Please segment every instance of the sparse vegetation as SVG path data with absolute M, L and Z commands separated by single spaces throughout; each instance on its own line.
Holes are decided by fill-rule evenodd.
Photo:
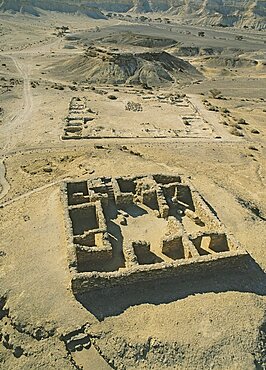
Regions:
M 125 109 L 129 111 L 138 112 L 139 112 L 143 111 L 143 108 L 141 104 L 136 102 L 130 101 L 128 102 L 127 103 Z
M 241 125 L 248 125 L 248 124 L 245 119 L 241 118 L 238 120 L 238 124 Z
M 203 31 L 199 31 L 198 34 L 199 37 L 205 37 L 205 32 Z
M 235 136 L 243 137 L 244 135 L 242 131 L 241 133 L 241 131 L 236 128 L 238 127 L 233 127 L 230 129 L 230 133 Z
M 256 151 L 258 151 L 258 148 L 252 145 L 251 144 L 248 148 L 251 150 Z
M 216 106 L 214 106 L 210 104 L 208 107 L 208 110 L 211 111 L 219 112 L 219 108 Z
M 226 114 L 230 113 L 229 109 L 225 107 L 226 108 L 222 108 L 221 110 L 223 114 L 224 112 Z
M 108 99 L 113 100 L 117 100 L 117 96 L 110 94 L 109 96 L 108 94 Z
M 221 95 L 221 91 L 217 89 L 211 89 L 210 92 L 211 96 L 215 99 L 216 99 Z

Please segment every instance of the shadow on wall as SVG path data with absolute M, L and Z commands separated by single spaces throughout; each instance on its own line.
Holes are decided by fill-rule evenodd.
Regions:
M 97 290 L 76 296 L 77 300 L 100 321 L 107 317 L 119 315 L 124 311 L 131 306 L 146 304 L 152 304 L 156 305 L 168 303 L 185 298 L 191 295 L 213 292 L 217 293 L 233 291 L 239 292 L 254 293 L 260 295 L 266 295 L 266 275 L 256 262 L 248 255 L 245 264 L 241 270 L 235 270 L 229 267 L 223 270 L 207 272 L 193 277 L 189 276 L 180 278 L 143 282 L 136 284 L 115 287 L 108 289 Z

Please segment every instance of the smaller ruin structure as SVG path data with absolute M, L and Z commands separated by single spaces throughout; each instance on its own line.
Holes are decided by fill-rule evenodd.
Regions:
M 172 138 L 176 139 L 187 138 L 195 138 L 212 139 L 217 136 L 213 125 L 206 117 L 206 109 L 203 105 L 200 109 L 189 97 L 176 94 L 156 95 L 158 96 L 149 95 L 141 97 L 136 97 L 141 101 L 129 101 L 124 105 L 121 99 L 117 99 L 115 95 L 108 95 L 106 91 L 97 92 L 95 90 L 82 97 L 75 96 L 71 98 L 68 109 L 68 116 L 64 119 L 63 132 L 61 138 L 63 140 L 118 139 L 147 139 L 148 137 L 156 139 L 161 139 Z M 167 121 L 159 119 L 166 109 L 169 112 Z M 101 95 L 101 104 L 94 99 L 96 93 Z M 132 95 L 128 90 L 124 94 L 128 99 Z M 126 118 L 123 122 L 117 120 L 117 116 Z M 131 124 L 125 125 L 127 118 Z M 114 115 L 114 110 L 119 113 Z M 114 100 L 109 98 L 114 96 Z
M 62 186 L 62 197 L 66 212 L 66 225 L 68 236 L 69 267 L 72 275 L 72 289 L 75 294 L 83 293 L 93 289 L 106 288 L 118 285 L 136 283 L 146 280 L 165 278 L 188 274 L 197 276 L 199 272 L 215 269 L 230 265 L 239 268 L 247 253 L 232 236 L 226 231 L 225 227 L 189 181 L 177 175 L 153 174 L 147 175 L 116 177 L 103 177 L 81 181 L 65 182 Z
M 69 104 L 69 112 L 67 118 L 65 119 L 64 132 L 62 139 L 80 139 L 83 137 L 83 133 L 84 129 L 89 122 L 94 120 L 96 114 L 88 105 L 88 101 L 86 97 L 73 97 Z

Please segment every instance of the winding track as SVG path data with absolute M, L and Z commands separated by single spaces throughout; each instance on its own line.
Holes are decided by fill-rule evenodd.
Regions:
M 17 113 L 15 117 L 11 120 L 8 126 L 8 133 L 6 142 L 2 150 L 4 154 L 11 150 L 15 148 L 20 139 L 23 134 L 23 129 L 22 127 L 25 121 L 31 117 L 33 106 L 33 102 L 30 83 L 28 66 L 22 63 L 13 55 L 5 55 L 11 59 L 19 72 L 23 81 L 23 96 L 22 94 L 23 103 L 21 109 Z M 0 199 L 4 198 L 8 192 L 10 187 L 6 179 L 6 169 L 4 163 L 4 157 L 0 161 Z
M 61 40 L 53 40 L 47 44 L 39 46 L 29 47 L 21 51 L 15 51 L 7 53 L 0 53 L 4 56 L 12 60 L 23 82 L 23 90 L 21 98 L 23 102 L 21 107 L 17 111 L 15 116 L 11 119 L 7 127 L 6 142 L 1 151 L 0 156 L 8 153 L 20 148 L 21 144 L 25 144 L 23 138 L 28 127 L 27 123 L 31 118 L 33 110 L 33 100 L 30 75 L 31 69 L 31 58 L 42 52 L 49 53 L 53 50 L 57 50 L 60 48 Z
M 6 55 L 12 60 L 18 71 L 20 75 L 23 80 L 23 96 L 22 94 L 23 103 L 21 109 L 17 113 L 15 117 L 11 121 L 9 124 L 9 132 L 6 143 L 3 149 L 3 152 L 6 152 L 15 148 L 20 139 L 23 134 L 23 125 L 26 120 L 30 118 L 33 108 L 33 102 L 30 82 L 29 73 L 29 68 L 27 64 L 23 64 L 16 56 L 11 54 L 12 55 Z

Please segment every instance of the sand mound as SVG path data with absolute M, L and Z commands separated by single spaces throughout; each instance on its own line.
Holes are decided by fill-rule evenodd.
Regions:
M 144 47 L 149 48 L 166 47 L 169 47 L 175 45 L 176 45 L 176 41 L 174 39 L 159 37 L 145 35 L 137 34 L 130 32 L 126 32 L 124 33 L 116 34 L 101 38 L 95 41 L 98 41 L 105 44 L 109 44 L 128 45 Z
M 142 84 L 150 86 L 157 86 L 162 84 L 175 82 L 180 83 L 189 82 L 203 77 L 199 71 L 189 63 L 166 52 L 126 53 L 119 53 L 109 52 L 103 49 L 91 47 L 86 51 L 85 55 L 72 57 L 59 66 L 56 64 L 50 67 L 52 74 L 67 76 L 71 80 L 84 81 L 103 84 L 122 84 L 126 83 L 133 84 Z

